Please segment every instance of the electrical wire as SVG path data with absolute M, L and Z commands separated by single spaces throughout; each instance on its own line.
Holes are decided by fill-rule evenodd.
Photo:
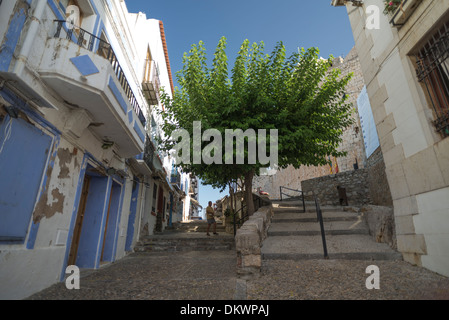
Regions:
M 0 150 L 0 154 L 1 154 L 7 141 L 10 139 L 12 130 L 12 120 L 14 120 L 10 117 L 8 122 L 5 126 L 5 131 L 4 129 L 5 137 L 2 143 Z

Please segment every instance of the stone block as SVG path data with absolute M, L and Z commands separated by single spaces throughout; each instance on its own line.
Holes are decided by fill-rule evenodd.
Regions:
M 235 243 L 236 247 L 236 251 L 243 255 L 248 254 L 260 254 L 260 237 L 257 231 L 257 229 L 253 228 L 249 228 L 243 229 L 243 225 L 236 233 Z
M 393 202 L 394 206 L 394 212 L 396 217 L 406 215 L 410 215 L 417 214 L 418 212 L 418 208 L 417 201 L 415 196 L 409 196 L 411 197 L 406 197 L 394 200 Z
M 383 154 L 384 160 L 386 167 L 392 166 L 391 165 L 399 163 L 403 161 L 405 157 L 404 154 L 403 146 L 400 144 L 398 144 L 390 150 L 386 151 L 381 150 L 383 151 Z
M 421 255 L 420 254 L 412 253 L 402 253 L 403 259 L 404 261 L 409 263 L 413 265 L 418 265 L 416 266 L 422 267 L 421 259 Z
M 246 255 L 242 256 L 242 267 L 245 268 L 252 268 L 250 267 L 260 268 L 262 264 L 262 260 L 261 255 L 249 254 L 251 255 Z
M 378 140 L 380 140 L 380 144 L 383 151 L 384 152 L 386 152 L 392 149 L 396 146 L 393 135 L 392 136 L 391 132 L 383 136 Z
M 390 189 L 393 200 L 401 198 L 408 197 L 410 193 L 405 175 L 401 163 L 397 163 L 390 166 L 387 166 L 386 169 L 387 178 L 389 182 Z
M 402 216 L 397 216 L 395 217 L 396 229 L 396 234 L 404 235 L 411 234 L 415 234 L 415 228 L 413 219 L 413 215 L 400 215 Z
M 445 186 L 444 181 L 433 147 L 430 147 L 404 160 L 403 165 L 404 172 L 407 182 L 411 194 L 418 194 L 427 192 Z
M 397 244 L 398 250 L 402 253 L 411 253 L 423 255 L 423 254 L 427 254 L 425 239 L 423 235 L 401 235 L 397 234 Z
M 262 236 L 264 232 L 264 227 L 263 220 L 261 217 L 257 217 L 251 216 L 248 221 L 247 220 L 241 228 L 243 228 L 243 230 L 254 230 L 253 232 L 255 231 L 259 237 L 259 241 L 262 241 Z
M 388 116 L 376 125 L 377 131 L 380 139 L 384 139 L 384 137 L 390 133 L 395 129 L 396 129 L 396 123 L 394 119 L 393 113 L 390 113 Z
M 375 121 L 376 125 L 382 121 L 386 118 L 385 108 L 383 105 L 388 98 L 388 92 L 387 92 L 385 84 L 383 84 L 370 98 L 370 102 L 374 105 L 376 105 L 378 110 L 375 114 L 373 110 L 373 117 Z
M 446 185 L 449 185 L 449 139 L 447 138 L 446 138 L 434 145 L 434 148 L 436 156 L 439 166 L 441 170 L 442 176 L 444 180 Z
M 392 248 L 396 249 L 396 239 L 395 220 L 393 211 L 393 207 L 377 206 L 370 205 L 368 206 L 364 206 L 361 210 L 363 213 L 364 218 L 367 223 L 370 234 L 371 234 L 376 242 L 389 244 Z

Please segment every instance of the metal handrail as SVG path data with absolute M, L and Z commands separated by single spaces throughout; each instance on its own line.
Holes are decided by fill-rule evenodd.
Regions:
M 282 186 L 280 186 L 280 200 L 283 201 L 282 195 L 290 196 L 291 195 L 282 192 L 282 189 L 285 189 L 293 191 L 298 192 L 301 194 L 300 197 L 302 199 L 303 205 L 303 209 L 305 213 L 305 198 L 304 194 L 302 190 L 293 189 L 288 187 Z
M 242 213 L 244 212 L 243 209 L 248 205 L 244 204 L 243 204 L 240 209 L 239 209 L 235 212 L 233 217 L 234 233 L 234 237 L 236 236 L 236 232 L 237 230 L 236 226 L 238 225 L 239 229 L 243 224 L 244 222 L 248 220 L 249 216 L 248 213 L 247 213 L 237 220 L 236 218 L 237 214 L 241 211 Z M 255 207 L 255 211 L 257 211 L 261 206 L 261 201 L 262 201 L 261 197 L 256 198 L 258 199 L 253 199 L 253 203 L 255 204 L 256 200 L 258 204 L 257 209 Z
M 325 259 L 329 259 L 327 248 L 326 240 L 325 235 L 324 224 L 322 215 L 322 211 L 320 207 L 319 203 L 315 195 L 314 198 L 317 216 L 317 222 L 319 222 L 320 226 L 322 240 L 324 256 Z
M 122 87 L 130 103 L 143 126 L 147 123 L 141 107 L 134 94 L 122 68 L 112 47 L 109 43 L 89 32 L 81 28 L 76 27 L 79 33 L 72 31 L 76 28 L 68 29 L 66 31 L 66 39 L 71 41 L 84 48 L 94 53 L 94 44 L 97 40 L 99 44 L 97 54 L 98 54 L 108 60 L 113 68 L 114 72 Z M 64 20 L 53 20 L 58 23 L 56 32 L 54 36 L 56 38 L 60 37 L 62 28 L 68 22 Z

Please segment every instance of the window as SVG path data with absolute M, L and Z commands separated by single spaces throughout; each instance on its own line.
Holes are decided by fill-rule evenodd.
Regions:
M 423 83 L 424 87 L 432 106 L 435 117 L 434 125 L 436 129 L 442 136 L 449 137 L 449 47 L 449 22 L 443 25 L 419 51 L 416 55 L 417 65 L 417 74 L 419 82 Z
M 42 131 L 38 128 L 19 118 L 15 119 L 6 117 L 0 124 L 0 237 L 0 242 L 17 243 L 23 243 L 27 234 L 31 217 L 38 194 L 43 174 L 47 164 L 48 155 L 54 139 Z
M 153 191 L 152 208 L 152 212 L 156 212 L 156 208 L 157 192 L 158 187 L 156 183 L 154 183 Z
M 98 41 L 98 47 L 97 54 L 105 58 L 106 59 L 110 59 L 111 53 L 111 47 L 107 38 L 104 32 L 102 30 L 100 38 Z M 112 61 L 112 63 L 116 63 L 116 61 Z

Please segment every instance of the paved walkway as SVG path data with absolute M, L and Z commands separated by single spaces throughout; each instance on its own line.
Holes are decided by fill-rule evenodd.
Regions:
M 236 250 L 204 250 L 202 251 L 151 252 L 133 253 L 118 261 L 102 267 L 98 270 L 81 270 L 80 290 L 67 290 L 64 281 L 28 298 L 32 300 L 195 300 L 316 300 L 390 300 L 442 299 L 449 300 L 449 279 L 423 268 L 413 266 L 401 260 L 361 260 L 359 255 L 357 259 L 335 259 L 325 260 L 320 258 L 298 259 L 267 259 L 263 261 L 260 277 L 247 281 L 236 278 Z M 159 238 L 178 236 L 182 239 L 197 238 L 227 238 L 228 234 L 219 231 L 219 236 L 207 237 L 204 232 L 189 232 L 170 233 Z M 366 280 L 371 274 L 366 273 L 367 266 L 376 265 L 379 269 L 379 289 L 367 289 Z M 341 246 L 335 249 L 339 252 L 346 248 Z M 284 237 L 283 244 L 287 241 L 289 237 Z M 302 241 L 300 247 L 306 247 Z
M 164 252 L 144 253 L 134 253 L 114 263 L 102 267 L 98 270 L 81 270 L 80 290 L 66 290 L 65 282 L 57 284 L 45 290 L 30 297 L 29 299 L 36 300 L 233 300 L 236 286 L 235 250 L 221 251 Z
M 247 281 L 237 279 L 235 270 L 236 258 L 234 250 L 220 251 L 135 253 L 95 271 L 89 270 L 81 271 L 80 290 L 68 290 L 62 282 L 28 298 L 35 300 L 231 300 L 235 299 L 266 300 L 298 300 L 302 299 L 362 300 L 380 299 L 384 300 L 435 299 L 449 299 L 449 279 L 429 271 L 401 261 L 316 260 L 293 261 L 289 260 L 264 260 L 260 278 Z M 380 289 L 367 290 L 365 283 L 368 276 L 365 272 L 367 267 L 372 264 L 377 265 L 380 271 Z

